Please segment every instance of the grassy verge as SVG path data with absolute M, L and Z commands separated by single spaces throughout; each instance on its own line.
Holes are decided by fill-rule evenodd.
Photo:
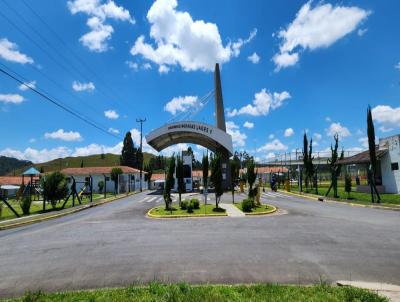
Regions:
M 371 204 L 371 195 L 368 193 L 363 193 L 352 191 L 348 197 L 348 193 L 344 191 L 344 187 L 338 187 L 338 196 L 339 196 L 338 200 L 343 201 L 364 204 Z M 392 205 L 400 205 L 400 194 L 380 194 L 381 200 L 381 205 L 391 206 Z M 329 186 L 318 187 L 318 196 L 325 196 L 328 190 Z M 315 195 L 315 189 L 310 189 L 306 190 L 304 187 L 303 191 L 306 193 Z M 297 186 L 292 186 L 291 191 L 295 193 L 299 191 Z M 333 198 L 333 191 L 332 189 L 328 196 L 328 197 Z
M 258 214 L 267 213 L 271 211 L 276 208 L 266 204 L 263 204 L 259 206 L 257 206 L 250 211 L 252 212 L 245 212 L 243 211 L 242 206 L 242 203 L 235 203 L 234 205 L 240 210 L 242 211 L 246 214 Z
M 104 289 L 87 291 L 65 292 L 50 294 L 32 293 L 28 294 L 21 298 L 7 301 L 64 302 L 81 301 L 106 302 L 110 301 L 127 302 L 180 301 L 218 302 L 233 301 L 237 302 L 256 301 L 266 301 L 299 302 L 312 301 L 316 302 L 323 301 L 335 302 L 344 301 L 357 301 L 380 302 L 388 301 L 387 299 L 365 290 L 348 287 L 333 287 L 325 285 L 305 286 L 277 285 L 265 284 L 229 286 L 225 285 L 215 285 L 193 286 L 186 284 L 165 285 L 157 283 L 153 283 L 144 287 L 138 287 L 134 286 L 125 288 L 113 289 Z
M 161 206 L 154 208 L 149 211 L 149 216 L 162 217 L 166 217 L 185 216 L 189 217 L 194 216 L 201 216 L 208 215 L 210 216 L 215 215 L 226 216 L 225 210 L 221 209 L 215 210 L 215 205 L 213 204 L 208 204 L 205 206 L 204 204 L 200 204 L 200 208 L 199 209 L 195 209 L 194 208 L 193 213 L 188 213 L 187 210 L 183 210 L 179 208 L 179 205 L 174 203 L 172 206 L 173 210 L 169 211 L 165 210 L 165 206 Z
M 47 211 L 43 212 L 43 201 L 32 201 L 30 213 L 31 215 L 36 214 L 46 213 L 48 212 L 61 210 L 63 202 L 58 203 L 54 210 L 49 203 L 46 203 L 46 210 Z M 0 221 L 16 218 L 13 212 L 2 202 L 2 210 L 1 212 Z M 8 200 L 8 201 L 21 217 L 23 216 L 19 201 L 13 200 Z M 93 194 L 93 201 L 98 200 L 103 198 L 105 196 L 102 194 Z M 70 197 L 67 202 L 64 208 L 66 209 L 72 207 L 72 197 Z M 89 204 L 89 198 L 82 198 L 82 204 Z M 75 206 L 79 205 L 79 202 L 75 198 Z M 111 194 L 108 195 L 111 196 Z

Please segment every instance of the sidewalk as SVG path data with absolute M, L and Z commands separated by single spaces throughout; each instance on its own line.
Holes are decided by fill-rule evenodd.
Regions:
M 391 284 L 381 283 L 370 282 L 356 281 L 350 281 L 340 280 L 335 283 L 340 286 L 349 286 L 356 287 L 369 290 L 376 292 L 381 295 L 386 297 L 392 302 L 400 302 L 400 286 Z
M 235 206 L 232 204 L 220 203 L 219 206 L 224 209 L 225 209 L 228 216 L 231 217 L 245 217 L 246 215 Z

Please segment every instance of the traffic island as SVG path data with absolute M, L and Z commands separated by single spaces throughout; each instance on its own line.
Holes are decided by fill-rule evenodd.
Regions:
M 154 207 L 148 211 L 147 216 L 151 218 L 182 218 L 205 217 L 209 217 L 228 216 L 225 210 L 221 208 L 216 209 L 214 204 L 210 204 L 204 205 L 205 204 L 200 204 L 198 209 L 193 209 L 189 211 L 185 209 L 180 208 L 178 204 L 173 204 L 170 210 L 166 210 L 164 206 Z
M 243 207 L 243 202 L 234 204 L 234 205 L 247 216 L 262 215 L 266 215 L 274 213 L 278 210 L 277 209 L 275 206 L 267 204 L 256 205 L 256 206 L 250 209 L 246 209 L 246 207 Z

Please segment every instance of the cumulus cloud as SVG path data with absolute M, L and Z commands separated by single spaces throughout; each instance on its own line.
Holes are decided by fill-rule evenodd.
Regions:
M 380 126 L 379 129 L 380 131 L 384 133 L 389 132 L 394 130 L 395 129 L 390 127 L 388 128 L 384 126 Z
M 108 129 L 108 133 L 109 132 L 113 134 L 119 134 L 120 133 L 119 130 L 111 127 Z
M 246 121 L 243 125 L 243 127 L 248 128 L 246 129 L 250 129 L 254 128 L 254 123 Z
M 275 137 L 274 134 L 271 134 L 267 137 L 271 140 Z
M 357 31 L 357 35 L 361 37 L 362 36 L 369 30 L 365 28 L 366 29 L 358 29 Z
M 363 148 L 367 148 L 369 147 L 368 142 L 368 137 L 361 137 L 363 138 L 359 138 L 358 140 Z
M 400 125 L 400 107 L 394 108 L 390 106 L 386 105 L 379 105 L 371 109 L 373 120 L 384 127 L 384 130 L 392 128 L 398 128 Z
M 323 136 L 319 133 L 314 133 L 313 136 L 314 140 L 317 141 L 321 139 L 322 137 Z
M 247 59 L 254 64 L 258 64 L 260 60 L 260 58 L 256 52 L 255 51 L 252 55 L 248 56 L 248 58 Z
M 36 81 L 32 81 L 30 82 L 26 82 L 18 86 L 18 89 L 22 91 L 25 91 L 29 89 L 30 88 L 31 88 L 35 89 L 36 87 Z
M 234 116 L 246 114 L 254 116 L 266 116 L 270 110 L 273 110 L 283 105 L 284 101 L 290 99 L 291 95 L 286 91 L 279 93 L 276 92 L 272 93 L 268 92 L 265 88 L 259 92 L 255 93 L 255 96 L 253 102 L 239 109 L 234 109 L 231 111 L 228 110 L 227 115 L 230 117 L 234 117 Z
M 197 70 L 208 71 L 212 71 L 216 62 L 223 64 L 238 56 L 242 47 L 251 41 L 255 36 L 257 31 L 253 30 L 247 39 L 240 39 L 234 42 L 229 42 L 224 46 L 217 26 L 216 24 L 200 20 L 193 20 L 192 16 L 187 12 L 177 10 L 178 2 L 175 0 L 156 0 L 147 13 L 147 20 L 151 24 L 150 31 L 150 37 L 154 43 L 147 43 L 143 35 L 138 37 L 131 49 L 132 56 L 140 55 L 145 59 L 160 66 L 159 71 L 160 73 L 164 72 L 171 67 L 179 66 L 185 71 L 193 71 Z
M 79 132 L 69 131 L 67 132 L 63 130 L 65 129 L 59 129 L 59 130 L 52 132 L 46 132 L 43 136 L 47 139 L 56 139 L 66 141 L 78 141 L 82 140 L 81 134 Z
M 312 1 L 309 1 L 301 7 L 294 20 L 286 28 L 279 31 L 278 36 L 281 41 L 279 52 L 272 58 L 276 66 L 276 71 L 294 65 L 298 62 L 300 53 L 305 50 L 314 50 L 320 48 L 327 48 L 345 36 L 352 32 L 369 16 L 370 12 L 355 6 L 349 7 L 337 5 L 333 6 L 328 3 L 321 2 L 312 7 Z
M 174 115 L 175 115 L 180 112 L 185 112 L 192 108 L 195 108 L 201 105 L 198 101 L 198 97 L 196 96 L 178 96 L 180 97 L 175 97 L 164 106 L 164 110 Z
M 328 136 L 333 136 L 336 134 L 338 134 L 340 138 L 342 138 L 347 137 L 351 135 L 350 131 L 345 127 L 340 124 L 341 123 L 334 123 L 336 122 L 332 123 L 326 131 Z
M 25 100 L 24 97 L 18 94 L 0 94 L 0 103 L 2 102 L 7 104 L 8 103 L 15 104 L 19 104 L 23 102 Z
M 226 130 L 228 134 L 232 136 L 232 141 L 234 146 L 237 147 L 243 147 L 245 146 L 245 142 L 247 138 L 246 134 L 240 132 L 239 126 L 235 124 L 235 123 L 231 121 L 227 121 L 226 124 Z
M 288 149 L 288 147 L 282 143 L 279 139 L 275 139 L 267 143 L 261 147 L 257 149 L 257 152 L 261 152 L 278 151 L 284 151 Z
M 398 63 L 394 66 L 396 70 L 397 69 L 400 70 L 400 62 Z
M 86 83 L 82 83 L 77 81 L 73 81 L 72 86 L 73 90 L 78 92 L 85 91 L 91 91 L 95 90 L 95 85 L 91 82 Z
M 83 35 L 80 39 L 81 43 L 92 51 L 97 52 L 103 52 L 109 50 L 108 39 L 109 41 L 114 30 L 112 26 L 105 22 L 109 19 L 120 21 L 127 21 L 134 25 L 135 21 L 128 10 L 121 6 L 116 5 L 113 0 L 108 0 L 105 4 L 100 0 L 75 0 L 66 2 L 71 14 L 83 13 L 88 16 L 87 24 L 91 31 Z
M 2 38 L 1 40 L 0 38 L 0 58 L 1 58 L 7 61 L 23 64 L 30 64 L 34 63 L 33 59 L 27 55 L 22 53 L 18 50 L 18 45 L 10 41 L 6 38 Z
M 109 119 L 117 119 L 119 118 L 119 114 L 114 110 L 108 110 L 104 111 L 105 118 L 106 116 Z
M 290 136 L 294 135 L 294 130 L 291 128 L 287 128 L 284 132 L 284 136 L 286 137 L 290 137 Z
M 51 149 L 42 149 L 40 150 L 32 148 L 27 148 L 22 151 L 10 148 L 5 148 L 7 149 L 0 150 L 0 154 L 4 156 L 12 157 L 23 160 L 29 160 L 35 163 L 43 162 L 55 159 L 60 158 L 66 157 L 71 155 L 71 150 L 65 147 L 58 147 Z

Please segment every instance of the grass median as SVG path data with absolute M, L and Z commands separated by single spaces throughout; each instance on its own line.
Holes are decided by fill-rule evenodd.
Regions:
M 180 217 L 213 216 L 225 216 L 227 215 L 224 209 L 220 208 L 216 209 L 214 204 L 209 204 L 205 205 L 200 203 L 199 209 L 193 209 L 193 213 L 188 213 L 187 209 L 180 209 L 178 203 L 172 203 L 172 210 L 166 210 L 164 205 L 152 209 L 148 212 L 148 216 L 157 218 Z
M 48 302 L 71 302 L 80 301 L 107 302 L 111 301 L 120 302 L 146 302 L 155 301 L 159 302 L 170 301 L 193 302 L 191 301 L 214 302 L 223 302 L 232 301 L 236 302 L 265 301 L 301 302 L 312 301 L 316 302 L 323 301 L 337 302 L 342 301 L 352 301 L 385 302 L 389 300 L 374 293 L 365 290 L 349 287 L 335 287 L 324 285 L 302 286 L 262 284 L 248 285 L 237 285 L 233 286 L 225 285 L 205 285 L 197 286 L 189 285 L 184 283 L 167 285 L 156 283 L 151 283 L 150 285 L 142 287 L 134 286 L 123 288 L 65 292 L 49 294 L 39 293 L 29 293 L 18 299 L 6 300 L 10 302 L 23 301 Z
M 264 214 L 268 214 L 273 212 L 277 209 L 276 208 L 270 205 L 266 204 L 257 205 L 253 208 L 252 208 L 250 212 L 247 212 L 243 211 L 242 202 L 240 203 L 236 203 L 234 204 L 238 209 L 242 211 L 246 214 L 254 215 L 255 214 L 260 214 L 258 215 Z

